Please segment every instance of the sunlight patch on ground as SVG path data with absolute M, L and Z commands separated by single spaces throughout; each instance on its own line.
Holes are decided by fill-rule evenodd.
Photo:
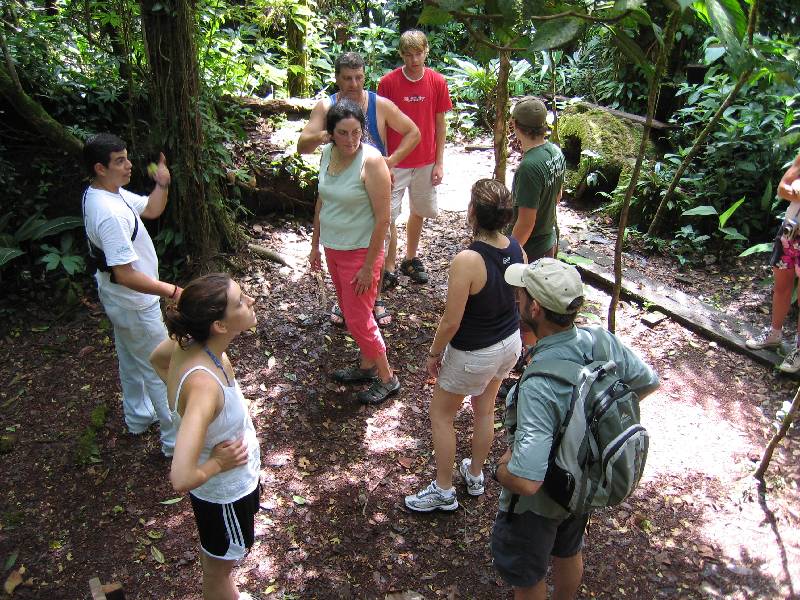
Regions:
M 366 419 L 366 426 L 363 443 L 369 453 L 382 453 L 407 450 L 416 446 L 416 439 L 405 435 L 397 435 L 401 429 L 402 421 L 408 418 L 409 412 L 402 402 L 397 401 L 384 408 L 371 417 Z

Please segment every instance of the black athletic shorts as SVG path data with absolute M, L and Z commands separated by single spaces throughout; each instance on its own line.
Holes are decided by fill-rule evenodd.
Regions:
M 222 504 L 206 501 L 189 494 L 199 534 L 201 546 L 204 552 L 212 557 L 227 560 L 239 560 L 244 557 L 254 541 L 254 518 L 260 507 L 260 483 L 253 492 L 231 503 Z
M 491 534 L 490 547 L 494 565 L 501 577 L 512 586 L 522 588 L 534 586 L 545 577 L 550 557 L 567 558 L 574 556 L 582 549 L 584 532 L 590 515 L 559 520 L 546 518 L 529 511 L 513 514 L 513 519 L 509 521 L 505 511 L 499 511 Z

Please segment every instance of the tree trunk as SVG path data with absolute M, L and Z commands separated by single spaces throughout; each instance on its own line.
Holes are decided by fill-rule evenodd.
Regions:
M 493 177 L 499 181 L 505 183 L 506 169 L 508 153 L 508 133 L 507 124 L 508 120 L 506 116 L 509 98 L 508 83 L 511 66 L 508 51 L 501 50 L 499 54 L 499 69 L 497 81 L 497 90 L 495 102 L 495 119 L 493 140 L 494 144 L 495 166 Z
M 309 92 L 308 77 L 308 54 L 305 43 L 307 32 L 307 26 L 303 24 L 305 18 L 302 13 L 297 15 L 294 10 L 286 18 L 286 34 L 288 59 L 287 84 L 289 97 L 306 98 Z M 306 0 L 299 0 L 294 9 L 307 6 Z
M 772 456 L 775 449 L 785 436 L 792 423 L 796 420 L 798 412 L 800 409 L 800 388 L 798 388 L 789 410 L 784 417 L 780 428 L 770 441 L 765 450 L 759 465 L 753 476 L 757 479 L 762 480 L 771 461 Z
M 213 172 L 204 156 L 204 135 L 202 117 L 199 106 L 199 88 L 198 60 L 195 38 L 194 1 L 190 0 L 141 0 L 142 21 L 146 48 L 151 74 L 150 100 L 152 113 L 151 124 L 154 150 L 163 149 L 172 174 L 168 212 L 169 220 L 182 234 L 185 254 L 190 262 L 196 261 L 203 265 L 221 251 L 232 249 L 238 244 L 240 233 L 224 206 L 223 197 L 224 183 Z M 188 267 L 194 272 L 199 264 L 195 262 Z
M 81 158 L 83 145 L 81 141 L 70 133 L 58 122 L 50 116 L 40 104 L 33 99 L 18 86 L 4 63 L 0 67 L 0 92 L 7 100 L 21 117 L 37 132 L 46 140 L 46 145 L 52 148 L 66 153 L 77 159 Z
M 657 60 L 650 83 L 646 121 L 637 158 L 623 202 L 619 218 L 618 233 L 615 247 L 614 266 L 615 281 L 608 312 L 608 330 L 613 333 L 615 329 L 615 312 L 619 300 L 622 283 L 622 248 L 624 243 L 629 209 L 632 196 L 637 184 L 649 137 L 653 118 L 658 99 L 662 74 L 671 50 L 675 34 L 681 18 L 680 10 L 675 10 L 669 15 L 663 38 L 663 46 Z

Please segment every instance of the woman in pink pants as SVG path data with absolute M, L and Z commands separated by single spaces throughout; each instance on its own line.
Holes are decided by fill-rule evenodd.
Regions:
M 319 193 L 315 210 L 312 246 L 309 259 L 313 271 L 321 268 L 320 244 L 324 248 L 326 261 L 349 332 L 358 344 L 360 352 L 360 364 L 335 371 L 332 378 L 342 383 L 371 382 L 371 386 L 357 395 L 362 404 L 379 404 L 400 390 L 400 385 L 387 360 L 386 347 L 373 314 L 373 310 L 383 261 L 383 247 L 389 223 L 391 186 L 389 169 L 379 151 L 361 140 L 365 122 L 362 108 L 350 100 L 341 100 L 329 109 L 326 119 L 326 126 L 332 142 L 323 147 L 319 176 Z

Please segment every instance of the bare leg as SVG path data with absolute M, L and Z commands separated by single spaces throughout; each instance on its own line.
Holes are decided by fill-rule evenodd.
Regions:
M 436 482 L 439 487 L 446 490 L 451 488 L 453 484 L 453 466 L 455 458 L 456 444 L 454 425 L 454 419 L 464 400 L 464 396 L 445 391 L 437 384 L 434 389 L 430 407 L 430 415 L 436 466 Z
M 417 256 L 418 249 L 424 220 L 424 218 L 418 215 L 411 213 L 407 223 L 406 238 L 406 259 L 409 260 Z
M 204 600 L 236 600 L 239 596 L 238 590 L 232 579 L 232 571 L 235 565 L 235 561 L 218 559 L 210 557 L 201 551 L 201 563 L 203 571 L 203 578 L 202 587 Z
M 471 401 L 473 409 L 473 423 L 472 451 L 470 472 L 475 478 L 479 476 L 491 448 L 494 437 L 494 402 L 502 380 L 495 378 L 490 381 L 482 394 L 478 396 L 472 396 Z
M 389 239 L 385 255 L 384 269 L 390 271 L 394 271 L 395 267 L 398 241 L 397 236 L 397 229 L 396 224 L 393 220 L 390 224 Z
M 553 567 L 552 574 L 554 587 L 553 600 L 573 600 L 576 596 L 581 583 L 583 572 L 583 567 L 582 552 L 578 552 L 576 555 L 566 558 L 553 557 Z
M 774 286 L 772 304 L 772 320 L 771 324 L 773 330 L 781 330 L 790 308 L 795 276 L 793 269 L 785 269 L 773 268 L 774 280 Z M 800 329 L 800 324 L 797 328 Z
M 382 382 L 387 383 L 393 378 L 393 371 L 388 362 L 387 354 L 383 353 L 375 359 L 367 359 L 362 353 L 360 368 L 365 369 L 371 369 L 376 366 L 378 374 Z
M 544 578 L 533 586 L 526 588 L 514 588 L 514 600 L 546 600 L 546 591 L 547 591 L 545 578 Z

